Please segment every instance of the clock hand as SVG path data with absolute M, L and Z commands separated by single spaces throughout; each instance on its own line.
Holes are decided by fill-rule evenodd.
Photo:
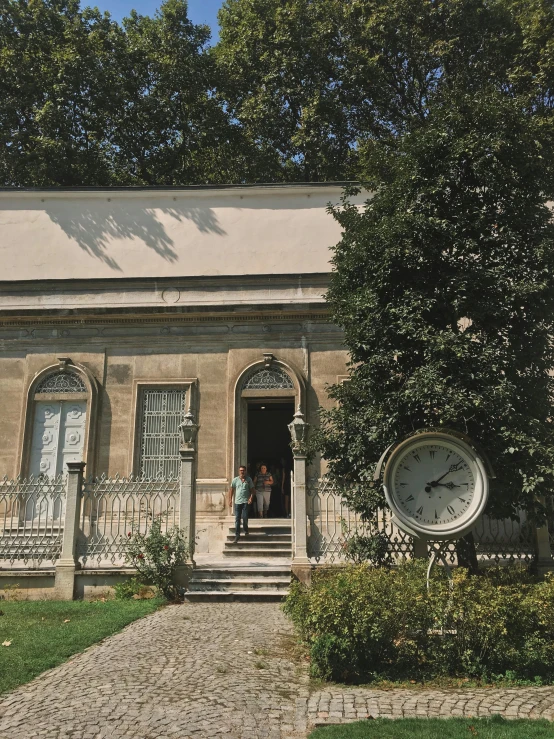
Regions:
M 450 473 L 453 472 L 457 471 L 462 463 L 463 462 L 461 462 L 456 465 L 451 465 L 449 469 L 440 477 L 436 480 L 431 482 L 428 482 L 427 485 L 435 486 L 438 485 L 443 478 Z

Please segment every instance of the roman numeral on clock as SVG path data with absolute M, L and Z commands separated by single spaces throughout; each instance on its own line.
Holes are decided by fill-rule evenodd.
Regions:
M 452 515 L 454 515 L 455 511 L 455 509 L 451 506 L 447 506 L 447 508 L 448 512 Z
M 417 510 L 416 512 L 417 514 L 422 515 L 423 513 L 423 506 L 420 506 Z
M 406 500 L 406 502 L 409 502 L 414 500 L 414 496 L 412 495 L 410 495 Z
M 433 459 L 434 459 L 436 452 L 434 450 L 430 450 L 429 453 L 429 454 L 432 460 Z
M 414 460 L 419 463 L 421 462 L 421 458 L 420 458 L 419 454 L 414 454 L 413 457 Z

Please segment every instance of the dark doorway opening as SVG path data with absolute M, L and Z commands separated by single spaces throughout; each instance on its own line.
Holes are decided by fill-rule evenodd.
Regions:
M 248 434 L 247 439 L 249 475 L 254 479 L 262 463 L 266 465 L 274 480 L 269 511 L 269 517 L 281 517 L 286 515 L 285 502 L 281 493 L 283 477 L 285 481 L 285 493 L 290 495 L 290 474 L 293 464 L 293 458 L 290 433 L 288 427 L 294 416 L 294 402 L 256 400 L 248 403 Z

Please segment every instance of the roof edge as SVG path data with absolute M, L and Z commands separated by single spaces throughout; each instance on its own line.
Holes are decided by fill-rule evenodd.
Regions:
M 156 192 L 161 193 L 217 191 L 260 190 L 291 190 L 337 188 L 361 185 L 356 181 L 332 181 L 330 182 L 261 183 L 239 184 L 197 185 L 175 186 L 105 186 L 31 187 L 0 187 L 0 194 L 41 193 L 115 193 Z

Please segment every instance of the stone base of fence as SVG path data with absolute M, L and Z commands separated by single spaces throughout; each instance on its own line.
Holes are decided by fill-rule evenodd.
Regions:
M 56 598 L 59 600 L 74 600 L 76 566 L 74 561 L 67 562 L 59 561 L 56 563 L 55 574 L 55 588 Z
M 75 570 L 74 577 L 70 584 L 66 581 L 65 598 L 60 598 L 60 591 L 57 586 L 56 577 L 58 573 L 53 569 L 25 570 L 19 569 L 0 571 L 0 600 L 54 600 L 67 599 L 70 591 L 73 598 L 90 600 L 113 597 L 115 585 L 124 581 L 136 574 L 136 570 L 129 568 L 104 568 Z
M 295 564 L 293 561 L 291 568 L 291 576 L 301 583 L 309 587 L 311 584 L 312 577 L 312 573 L 315 568 L 315 566 L 311 564 Z

